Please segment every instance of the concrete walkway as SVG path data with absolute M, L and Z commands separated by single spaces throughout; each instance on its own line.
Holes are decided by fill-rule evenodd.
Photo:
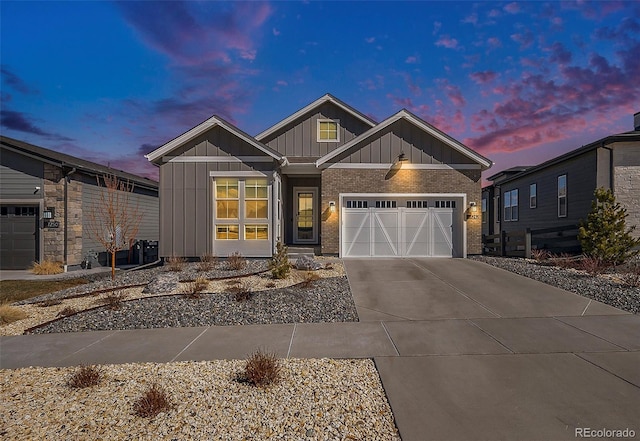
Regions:
M 575 428 L 633 429 L 640 435 L 640 318 L 608 306 L 478 262 L 458 259 L 365 259 L 344 261 L 361 322 L 184 328 L 18 336 L 0 338 L 0 367 L 57 366 L 100 363 L 157 362 L 243 358 L 260 346 L 276 352 L 280 357 L 374 358 L 403 440 L 550 439 L 575 439 Z

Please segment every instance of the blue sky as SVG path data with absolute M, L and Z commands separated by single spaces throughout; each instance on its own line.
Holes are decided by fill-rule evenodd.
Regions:
M 154 178 L 158 172 L 142 156 L 216 113 L 253 136 L 328 92 L 379 121 L 404 107 L 496 162 L 487 175 L 514 165 L 532 165 L 611 134 L 633 130 L 633 114 L 640 110 L 640 2 L 231 2 L 133 2 L 1 2 L 1 134 Z

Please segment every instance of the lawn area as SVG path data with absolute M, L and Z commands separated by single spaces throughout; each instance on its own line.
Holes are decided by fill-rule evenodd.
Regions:
M 6 303 L 10 303 L 22 300 L 76 286 L 88 283 L 87 279 L 77 278 L 72 279 L 54 280 L 6 280 L 0 281 L 0 304 Z

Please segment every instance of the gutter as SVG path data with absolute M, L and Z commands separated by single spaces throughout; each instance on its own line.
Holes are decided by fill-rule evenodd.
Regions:
M 76 167 L 71 168 L 68 172 L 64 173 L 64 164 L 61 164 L 60 166 L 63 172 L 64 184 L 64 197 L 63 195 L 64 203 L 64 217 L 63 248 L 64 272 L 67 272 L 68 266 L 68 184 L 70 175 L 76 172 Z

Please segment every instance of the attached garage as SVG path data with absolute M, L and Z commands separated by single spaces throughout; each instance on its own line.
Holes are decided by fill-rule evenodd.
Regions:
M 39 252 L 38 247 L 39 239 L 38 235 L 39 231 L 39 225 L 38 206 L 1 205 L 0 210 L 0 268 L 3 270 L 11 270 L 28 268 L 34 262 L 38 260 Z
M 397 195 L 382 194 L 378 195 L 341 195 L 341 257 L 464 257 L 465 253 L 464 214 L 460 207 L 465 207 L 464 195 L 413 195 L 409 194 Z

